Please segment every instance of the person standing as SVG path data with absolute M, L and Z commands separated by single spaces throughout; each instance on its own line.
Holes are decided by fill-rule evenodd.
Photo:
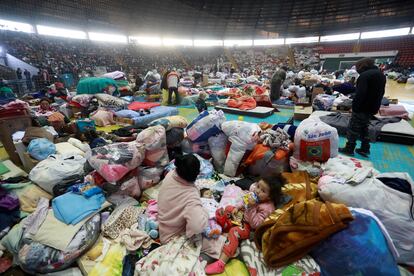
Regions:
M 169 93 L 168 98 L 168 105 L 171 105 L 172 103 L 172 95 L 174 92 L 175 96 L 175 100 L 176 104 L 179 104 L 180 101 L 179 100 L 178 88 L 179 76 L 177 72 L 173 69 L 167 76 L 167 84 Z
M 287 68 L 284 66 L 282 67 L 276 71 L 272 77 L 271 82 L 270 97 L 272 102 L 275 101 L 279 100 L 280 96 L 280 94 L 281 86 L 286 78 L 286 72 Z
M 199 113 L 203 113 L 201 112 L 208 110 L 207 104 L 206 104 L 205 100 L 207 96 L 207 93 L 203 92 L 201 92 L 200 91 L 199 96 L 198 100 L 195 103 L 195 105 Z
M 380 107 L 385 90 L 386 79 L 384 75 L 374 63 L 374 60 L 370 58 L 363 58 L 356 63 L 356 70 L 360 75 L 357 80 L 356 89 L 356 93 L 352 103 L 352 113 L 347 132 L 347 142 L 345 147 L 339 149 L 339 152 L 349 155 L 354 155 L 354 150 L 359 154 L 366 157 L 370 154 L 370 142 L 368 132 L 368 128 L 371 116 L 377 113 Z M 361 147 L 355 150 L 357 138 L 361 139 Z
M 19 68 L 18 67 L 16 71 L 17 79 L 20 80 L 22 79 L 22 70 Z
M 32 87 L 31 74 L 27 69 L 24 69 L 24 77 L 25 75 L 27 89 L 30 91 L 32 91 Z

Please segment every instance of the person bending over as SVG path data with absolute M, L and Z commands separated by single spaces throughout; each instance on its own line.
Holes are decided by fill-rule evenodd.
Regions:
M 385 90 L 386 79 L 384 75 L 374 63 L 374 60 L 370 58 L 363 58 L 356 63 L 356 70 L 360 75 L 357 80 L 356 91 L 352 104 L 352 113 L 347 132 L 347 140 L 345 148 L 339 148 L 339 152 L 348 155 L 354 155 L 354 150 L 361 155 L 367 157 L 370 153 L 370 142 L 368 132 L 370 117 L 377 113 L 380 107 Z M 361 147 L 355 150 L 356 144 L 358 137 L 361 141 Z

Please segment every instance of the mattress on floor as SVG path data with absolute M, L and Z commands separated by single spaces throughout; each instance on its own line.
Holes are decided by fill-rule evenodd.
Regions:
M 413 145 L 414 143 L 414 129 L 409 122 L 405 120 L 401 120 L 400 122 L 394 123 L 385 124 L 382 128 L 379 137 L 377 137 L 377 141 L 389 142 L 402 144 Z M 314 111 L 309 118 L 318 118 L 327 115 L 333 112 L 328 111 Z
M 241 110 L 237 108 L 233 108 L 224 106 L 215 106 L 215 109 L 221 110 L 224 112 L 228 113 L 241 115 L 248 116 L 263 118 L 271 116 L 274 112 L 274 108 L 259 106 L 253 109 L 249 110 Z
M 134 125 L 139 126 L 144 126 L 156 119 L 157 119 L 168 116 L 178 115 L 178 109 L 177 107 L 163 106 L 159 106 L 151 108 L 151 113 L 144 116 L 135 117 L 131 118 L 134 122 Z
M 274 103 L 271 105 L 275 108 L 290 109 L 294 109 L 295 105 L 290 105 L 276 104 Z
M 410 145 L 414 145 L 414 129 L 409 122 L 405 120 L 401 120 L 400 122 L 387 124 L 382 127 L 380 136 L 378 138 L 379 141 L 397 143 Z

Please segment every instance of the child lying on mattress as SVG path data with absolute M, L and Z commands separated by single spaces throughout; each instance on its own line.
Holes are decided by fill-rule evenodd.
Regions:
M 225 265 L 228 260 L 234 256 L 241 240 L 248 239 L 250 236 L 250 232 L 260 226 L 263 222 L 275 209 L 279 202 L 281 195 L 282 180 L 278 177 L 280 176 L 264 177 L 259 181 L 251 186 L 250 192 L 243 196 L 243 204 L 239 206 L 228 206 L 224 209 L 222 208 L 217 210 L 216 215 L 217 222 L 222 226 L 224 232 L 228 231 L 228 235 L 219 259 L 215 262 L 206 266 L 205 270 L 206 274 L 219 274 L 224 272 Z

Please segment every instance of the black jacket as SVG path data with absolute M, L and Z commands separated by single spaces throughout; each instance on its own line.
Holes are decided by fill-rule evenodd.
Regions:
M 361 73 L 357 81 L 356 90 L 356 94 L 353 100 L 352 107 L 353 112 L 373 114 L 377 113 L 380 107 L 383 96 L 385 91 L 385 87 L 386 79 L 384 75 L 378 68 L 379 67 L 374 66 L 365 70 L 365 71 Z

